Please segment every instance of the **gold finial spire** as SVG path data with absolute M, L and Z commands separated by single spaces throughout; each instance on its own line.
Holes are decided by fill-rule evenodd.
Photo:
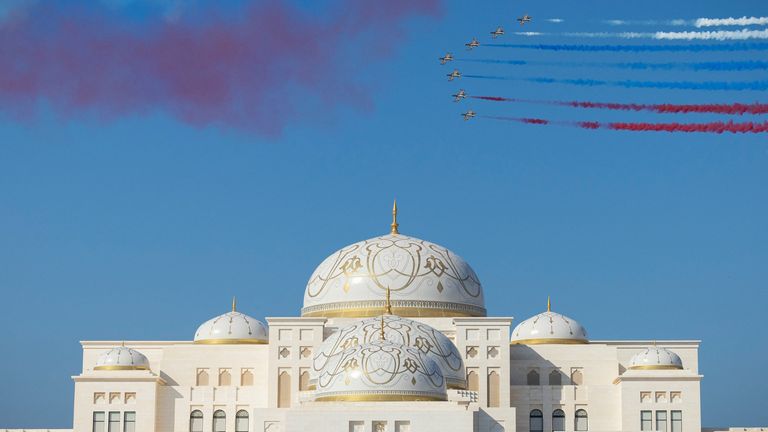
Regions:
M 391 291 L 389 287 L 387 287 L 386 292 L 385 312 L 390 315 L 392 314 L 391 299 Z
M 382 315 L 380 319 L 380 340 L 385 340 L 384 325 L 384 316 Z
M 232 312 L 236 312 L 236 298 L 237 297 L 233 296 L 232 303 Z
M 548 296 L 547 305 L 547 312 L 551 312 L 551 303 L 550 296 Z
M 396 198 L 394 201 L 392 213 L 391 234 L 399 234 L 399 233 L 398 229 L 399 225 L 397 222 L 397 207 Z
M 121 346 L 124 347 L 125 347 L 125 343 L 124 339 L 121 343 Z

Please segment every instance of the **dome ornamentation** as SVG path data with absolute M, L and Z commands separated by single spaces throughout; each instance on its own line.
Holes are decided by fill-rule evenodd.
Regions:
M 466 374 L 464 364 L 460 353 L 452 341 L 441 332 L 423 323 L 394 315 L 387 314 L 376 318 L 369 318 L 340 329 L 325 340 L 314 357 L 311 372 L 310 382 L 315 384 L 319 373 L 327 367 L 330 363 L 337 362 L 346 350 L 380 339 L 380 330 L 384 329 L 384 338 L 390 342 L 411 347 L 423 355 L 429 357 L 438 364 L 449 388 L 466 389 Z
M 421 355 L 417 349 L 391 342 L 387 340 L 378 339 L 367 343 L 360 344 L 343 351 L 331 361 L 326 363 L 318 375 L 315 393 L 315 401 L 410 401 L 447 400 L 445 380 L 437 363 L 429 357 Z
M 588 343 L 587 334 L 583 326 L 578 322 L 564 315 L 551 311 L 551 304 L 548 298 L 547 311 L 536 315 L 520 323 L 512 330 L 511 343 L 516 344 L 525 344 L 529 345 L 538 344 L 584 344 Z
M 396 233 L 370 239 L 347 246 L 328 257 L 319 265 L 310 278 L 306 287 L 302 316 L 347 317 L 367 317 L 379 315 L 384 305 L 383 296 L 388 287 L 392 293 L 392 306 L 395 314 L 405 316 L 437 317 L 442 316 L 486 316 L 481 283 L 472 268 L 462 259 L 446 248 L 430 242 Z
M 149 362 L 146 356 L 136 350 L 121 345 L 103 353 L 99 356 L 94 370 L 100 371 L 117 370 L 149 370 Z
M 683 370 L 682 359 L 675 353 L 665 348 L 654 346 L 647 348 L 643 351 L 633 356 L 630 361 L 629 370 Z
M 242 313 L 236 311 L 236 304 L 233 298 L 232 311 L 211 319 L 202 324 L 197 330 L 193 341 L 197 344 L 264 344 L 268 343 L 268 335 L 267 328 L 263 323 L 256 319 Z

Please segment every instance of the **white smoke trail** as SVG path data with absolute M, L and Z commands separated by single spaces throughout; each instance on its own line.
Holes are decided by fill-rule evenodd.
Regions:
M 719 40 L 717 41 L 734 40 L 761 39 L 768 39 L 768 29 L 764 30 L 753 30 L 743 29 L 738 31 L 715 31 L 693 32 L 656 32 L 653 37 L 654 39 L 667 40 Z
M 539 36 L 562 36 L 569 37 L 592 38 L 616 38 L 629 39 L 650 38 L 654 37 L 655 33 L 622 32 L 618 33 L 612 32 L 568 32 L 558 33 L 536 32 L 514 32 L 515 35 L 532 37 Z
M 747 17 L 746 16 L 739 18 L 699 18 L 694 22 L 694 26 L 698 28 L 702 27 L 717 26 L 736 26 L 759 25 L 768 25 L 768 17 Z
M 676 26 L 693 25 L 696 21 L 680 19 L 666 20 L 629 20 L 613 19 L 611 20 L 607 20 L 601 21 L 605 24 L 616 26 L 634 25 L 643 26 L 654 26 L 661 25 Z
M 734 40 L 763 39 L 768 39 L 768 29 L 762 30 L 753 30 L 744 29 L 735 31 L 699 31 L 677 32 L 570 32 L 558 33 L 536 32 L 515 32 L 514 34 L 520 36 L 532 37 L 545 36 L 559 36 L 583 38 L 609 38 L 632 39 L 682 40 L 715 40 L 719 41 Z
M 561 23 L 565 21 L 564 19 L 558 18 L 552 18 L 544 20 L 551 23 Z

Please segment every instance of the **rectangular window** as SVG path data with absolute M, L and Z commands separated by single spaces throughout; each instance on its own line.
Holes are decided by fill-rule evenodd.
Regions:
M 651 431 L 652 429 L 652 411 L 647 411 L 643 410 L 645 411 L 641 411 L 641 431 Z
M 656 411 L 656 431 L 659 432 L 667 432 L 667 412 L 665 411 Z
M 123 432 L 135 432 L 136 412 L 124 412 Z
M 93 432 L 105 432 L 105 412 L 94 412 L 93 415 L 93 429 L 92 427 Z
M 119 432 L 120 417 L 120 413 L 118 412 L 109 412 L 108 425 L 108 432 Z
M 671 411 L 671 432 L 682 432 L 682 411 Z

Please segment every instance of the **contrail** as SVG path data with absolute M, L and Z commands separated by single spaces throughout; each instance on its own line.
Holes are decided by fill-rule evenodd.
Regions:
M 700 18 L 694 21 L 694 27 L 724 26 L 736 26 L 759 25 L 768 25 L 768 17 L 747 17 L 746 16 L 739 18 Z
M 761 51 L 768 50 L 768 43 L 746 42 L 748 43 L 714 44 L 696 44 L 674 45 L 598 45 L 554 44 L 521 44 L 489 43 L 482 45 L 486 47 L 524 49 L 550 51 L 583 52 L 709 52 L 756 51 Z
M 558 18 L 552 18 L 544 20 L 551 23 L 561 23 L 565 21 L 564 19 Z
M 585 87 L 604 86 L 608 86 L 630 88 L 654 88 L 688 90 L 722 90 L 737 91 L 754 90 L 761 91 L 768 90 L 768 81 L 708 81 L 702 82 L 680 81 L 648 81 L 626 80 L 611 81 L 590 79 L 561 79 L 545 77 L 536 77 L 522 78 L 514 76 L 470 75 L 466 74 L 462 77 L 469 78 L 495 80 L 525 81 L 530 82 L 548 84 L 565 84 Z
M 537 118 L 525 118 L 501 116 L 478 116 L 478 118 L 516 122 L 526 124 L 549 125 L 557 125 L 575 127 L 586 129 L 603 129 L 642 132 L 651 131 L 659 132 L 712 133 L 721 134 L 726 132 L 731 133 L 768 133 L 768 122 L 751 122 L 735 123 L 731 121 L 725 122 L 691 123 L 657 123 L 635 122 L 615 122 L 605 123 L 590 121 L 573 122 L 555 121 Z
M 496 59 L 454 59 L 458 62 L 493 64 L 503 64 L 519 66 L 529 65 L 534 66 L 563 67 L 578 67 L 611 68 L 637 70 L 680 70 L 703 71 L 734 71 L 757 70 L 768 70 L 768 61 L 732 61 L 710 62 L 670 62 L 662 63 L 640 62 L 624 62 L 620 63 L 602 62 L 564 62 L 542 61 L 506 60 Z
M 546 36 L 588 38 L 608 38 L 631 39 L 681 40 L 716 40 L 720 41 L 737 40 L 762 39 L 768 39 L 768 29 L 761 30 L 741 29 L 742 30 L 702 31 L 668 32 L 566 32 L 558 33 L 536 32 L 514 32 L 513 34 L 520 36 L 533 37 Z
M 582 101 L 533 100 L 529 99 L 508 98 L 495 96 L 469 96 L 469 98 L 488 101 L 553 105 L 574 107 L 578 108 L 635 111 L 645 111 L 664 114 L 707 113 L 734 115 L 741 115 L 748 114 L 753 115 L 768 114 L 768 104 L 756 103 L 746 104 L 742 103 L 722 104 L 635 104 Z

